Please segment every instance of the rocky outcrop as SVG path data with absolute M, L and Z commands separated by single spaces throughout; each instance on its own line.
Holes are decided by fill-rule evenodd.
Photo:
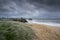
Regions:
M 17 21 L 25 23 L 26 22 L 28 21 L 24 18 L 19 18 L 21 19 L 13 19 L 13 21 Z
M 22 19 L 21 17 L 20 22 L 25 22 L 23 23 L 27 22 L 27 20 L 23 18 Z

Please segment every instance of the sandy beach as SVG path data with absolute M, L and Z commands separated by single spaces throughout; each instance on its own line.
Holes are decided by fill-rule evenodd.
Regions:
M 58 24 L 46 23 L 41 23 L 33 21 L 28 21 L 28 24 L 31 24 L 32 27 L 31 27 L 35 32 L 35 33 L 38 38 L 35 40 L 60 40 L 60 30 L 59 32 L 60 28 L 60 25 Z
M 35 32 L 38 38 L 37 40 L 60 40 L 60 30 L 59 32 L 60 28 L 60 27 L 54 27 L 45 25 L 37 24 L 32 24 L 32 27 L 31 27 Z

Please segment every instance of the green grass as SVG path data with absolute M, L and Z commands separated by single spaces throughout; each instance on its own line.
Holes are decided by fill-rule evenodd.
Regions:
M 35 36 L 34 32 L 29 26 L 29 25 L 23 23 L 11 22 L 5 21 L 7 22 L 3 21 L 0 21 L 0 40 L 34 40 Z

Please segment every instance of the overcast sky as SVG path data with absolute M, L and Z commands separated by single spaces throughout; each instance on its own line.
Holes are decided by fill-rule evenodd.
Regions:
M 60 0 L 0 0 L 0 17 L 9 17 L 18 18 L 22 17 L 29 18 L 60 18 Z

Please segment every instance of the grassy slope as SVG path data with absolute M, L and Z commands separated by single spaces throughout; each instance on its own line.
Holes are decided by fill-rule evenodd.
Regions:
M 6 21 L 6 22 L 3 21 L 3 22 L 0 21 L 0 40 L 60 40 L 60 36 L 57 33 L 56 31 L 54 31 L 55 29 L 54 27 L 52 28 L 52 27 L 49 27 L 44 25 L 32 24 L 31 25 L 30 24 L 20 23 L 19 22 L 14 22 L 14 21 Z M 53 28 L 54 28 L 54 29 Z M 59 31 L 58 32 L 59 32 Z
M 10 21 L 11 22 L 8 21 L 4 22 L 6 21 L 1 22 L 0 20 L 0 40 L 33 40 L 35 37 L 35 35 L 33 31 L 27 24 L 21 23 Z

